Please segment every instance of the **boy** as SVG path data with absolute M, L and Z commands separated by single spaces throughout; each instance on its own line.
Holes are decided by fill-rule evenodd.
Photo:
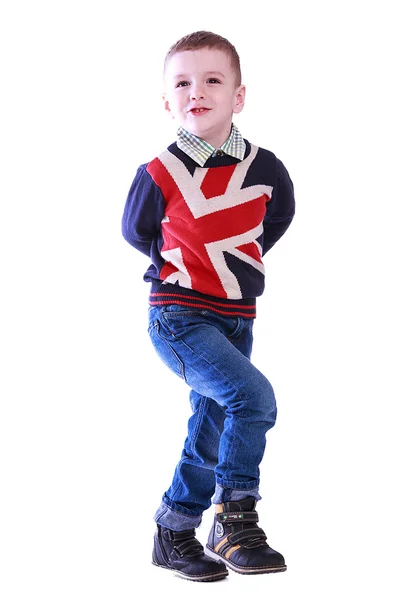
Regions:
M 193 413 L 188 422 L 188 435 L 170 487 L 165 493 L 155 516 L 157 527 L 154 542 L 153 563 L 190 580 L 205 581 L 220 579 L 228 575 L 227 566 L 240 574 L 286 571 L 284 557 L 267 545 L 265 532 L 257 525 L 256 503 L 259 499 L 259 465 L 264 454 L 266 433 L 276 422 L 276 406 L 274 392 L 269 382 L 250 362 L 256 299 L 264 290 L 264 271 L 262 257 L 286 231 L 294 215 L 293 185 L 283 164 L 271 152 L 254 146 L 244 139 L 232 121 L 232 116 L 243 109 L 245 98 L 237 52 L 229 41 L 213 33 L 201 31 L 185 36 L 170 48 L 165 60 L 163 101 L 166 109 L 179 125 L 176 142 L 157 158 L 139 167 L 128 196 L 123 217 L 123 235 L 128 242 L 151 258 L 152 263 L 143 278 L 150 283 L 149 332 L 153 344 L 161 359 L 191 387 L 190 400 Z M 217 511 L 205 551 L 194 535 L 203 513 L 211 504 L 211 498 Z

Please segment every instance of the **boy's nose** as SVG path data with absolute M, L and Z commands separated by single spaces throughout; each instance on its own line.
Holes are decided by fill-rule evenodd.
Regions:
M 194 100 L 198 100 L 203 99 L 205 98 L 205 94 L 203 89 L 199 87 L 193 87 L 191 91 L 191 99 Z

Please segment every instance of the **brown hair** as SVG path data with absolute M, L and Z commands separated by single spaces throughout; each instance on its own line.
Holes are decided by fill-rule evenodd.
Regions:
M 197 50 L 204 48 L 216 49 L 225 52 L 230 59 L 232 67 L 236 74 L 237 87 L 241 84 L 241 75 L 240 58 L 235 48 L 226 38 L 208 31 L 199 31 L 187 35 L 183 37 L 170 47 L 165 58 L 164 67 L 164 72 L 168 61 L 172 56 L 179 52 Z

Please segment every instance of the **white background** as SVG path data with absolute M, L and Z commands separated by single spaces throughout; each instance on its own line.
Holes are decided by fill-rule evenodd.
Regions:
M 212 2 L 55 1 L 19 2 L 3 2 L 0 16 L 1 72 L 1 356 L 0 590 L 2 599 L 129 599 L 144 593 L 165 598 L 260 595 L 271 599 L 398 598 L 399 529 L 398 460 L 399 349 L 398 284 L 399 64 L 398 24 L 394 1 Z M 266 291 L 258 305 L 253 359 L 275 387 L 279 408 L 277 425 L 270 433 L 261 472 L 263 499 L 258 508 L 271 545 L 285 554 L 289 571 L 280 575 L 245 577 L 232 573 L 226 581 L 205 585 L 184 581 L 150 565 L 154 513 L 180 454 L 189 414 L 188 389 L 159 362 L 147 337 L 147 286 L 141 278 L 149 262 L 122 239 L 120 223 L 126 196 L 138 165 L 154 157 L 173 141 L 175 128 L 161 107 L 162 65 L 167 48 L 181 36 L 203 28 L 225 35 L 238 49 L 248 90 L 245 111 L 234 120 L 246 138 L 278 154 L 296 184 L 297 214 L 291 228 L 266 258 Z M 211 509 L 206 514 L 198 536 L 204 544 L 212 518 Z

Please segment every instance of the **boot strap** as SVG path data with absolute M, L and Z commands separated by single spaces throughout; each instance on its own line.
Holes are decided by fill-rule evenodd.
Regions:
M 195 538 L 192 538 L 175 545 L 174 546 L 175 551 L 182 557 L 187 556 L 187 557 L 191 556 L 202 555 L 204 551 L 203 547 L 199 541 Z
M 258 515 L 257 511 L 239 511 L 235 512 L 229 512 L 217 513 L 216 516 L 217 520 L 222 523 L 227 523 L 248 522 L 258 522 Z
M 237 543 L 242 542 L 251 538 L 256 539 L 260 541 L 266 541 L 267 537 L 263 530 L 258 527 L 247 529 L 234 533 L 229 534 L 229 541 L 232 545 L 236 545 Z
M 172 542 L 175 550 L 180 557 L 187 556 L 192 556 L 199 555 L 203 554 L 204 549 L 200 542 L 196 539 L 195 535 L 195 531 L 193 528 L 192 530 L 188 530 L 177 532 L 170 530 L 164 530 L 163 536 L 168 540 Z

